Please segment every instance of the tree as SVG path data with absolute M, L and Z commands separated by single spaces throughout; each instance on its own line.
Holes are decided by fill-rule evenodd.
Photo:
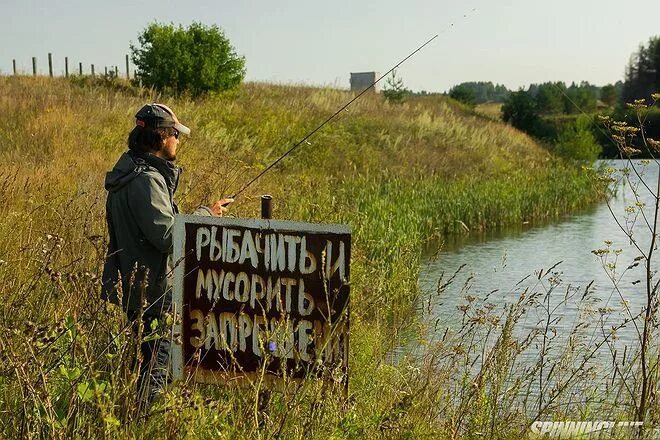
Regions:
M 565 91 L 563 96 L 564 108 L 564 113 L 569 114 L 584 112 L 591 112 L 595 111 L 596 107 L 598 88 L 589 84 L 588 82 L 583 82 L 578 85 L 573 82 Z
M 508 97 L 510 93 L 510 91 L 503 85 L 497 84 L 494 88 L 494 92 L 490 100 L 497 102 L 504 102 Z
M 619 98 L 619 91 L 615 85 L 611 84 L 607 84 L 601 88 L 600 94 L 601 98 L 600 98 L 602 102 L 611 107 L 613 107 L 617 102 Z
M 514 127 L 534 135 L 540 123 L 540 119 L 536 103 L 529 93 L 522 90 L 516 92 L 512 92 L 502 108 L 503 121 L 511 123 Z
M 626 69 L 625 81 L 622 96 L 624 102 L 632 102 L 636 99 L 649 99 L 652 94 L 660 90 L 660 36 L 656 36 L 649 39 L 648 46 L 640 45 L 638 52 L 633 54 Z
M 552 114 L 563 113 L 563 98 L 562 93 L 566 88 L 563 82 L 552 83 L 547 83 L 539 84 L 535 98 L 535 100 L 540 113 Z
M 474 90 L 469 86 L 465 84 L 461 84 L 450 89 L 449 96 L 454 99 L 467 105 L 473 108 L 476 104 L 476 98 Z
M 386 100 L 390 102 L 402 102 L 406 95 L 410 94 L 409 90 L 405 88 L 402 78 L 396 76 L 396 70 L 393 70 L 391 76 L 388 77 L 385 85 L 382 92 Z
M 507 89 L 504 85 L 495 85 L 491 82 L 483 82 L 463 82 L 451 88 L 449 94 L 451 96 L 455 99 L 462 101 L 459 98 L 469 97 L 470 95 L 474 96 L 475 103 L 478 104 L 489 102 L 504 102 L 510 92 Z M 458 97 L 452 96 L 452 91 L 454 91 Z
M 215 25 L 208 27 L 200 23 L 193 23 L 187 28 L 170 24 L 152 23 L 138 37 L 139 46 L 131 45 L 132 59 L 137 68 L 136 77 L 143 85 L 161 90 L 171 90 L 175 92 L 190 92 L 194 97 L 207 92 L 227 90 L 239 85 L 245 76 L 245 58 L 238 56 L 223 32 Z
M 592 162 L 596 160 L 602 151 L 602 150 L 591 130 L 592 124 L 592 119 L 585 115 L 581 115 L 576 118 L 574 123 L 563 127 L 559 132 L 554 148 L 555 153 L 565 158 L 574 160 Z
M 568 88 L 563 82 L 548 82 L 540 84 L 531 84 L 526 92 L 534 99 L 538 112 L 542 114 L 555 114 L 559 113 L 570 114 L 578 113 L 581 111 L 590 112 L 595 110 L 597 101 L 600 96 L 600 88 L 583 81 L 579 85 L 573 82 Z

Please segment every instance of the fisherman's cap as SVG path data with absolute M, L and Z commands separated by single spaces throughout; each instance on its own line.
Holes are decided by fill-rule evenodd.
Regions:
M 189 135 L 191 131 L 188 127 L 180 123 L 173 111 L 167 106 L 163 104 L 154 103 L 152 104 L 147 104 L 138 111 L 135 116 L 137 126 L 152 128 L 161 128 L 172 127 L 182 134 Z

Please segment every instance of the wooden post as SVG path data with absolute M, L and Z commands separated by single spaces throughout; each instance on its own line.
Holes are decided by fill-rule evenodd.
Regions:
M 36 57 L 32 57 L 33 77 L 37 75 L 37 64 Z
M 115 66 L 115 71 L 114 69 L 115 75 L 116 79 L 117 78 L 119 77 L 118 72 L 118 66 Z
M 108 72 L 107 66 L 105 66 L 104 69 L 104 75 L 107 76 Z
M 16 60 L 14 58 L 13 61 L 13 73 L 15 77 L 17 74 Z
M 69 70 L 68 57 L 65 57 L 65 77 L 68 78 L 69 74 Z
M 79 75 L 82 76 L 83 74 L 83 67 L 82 62 L 79 62 Z
M 129 56 L 127 53 L 125 56 L 126 75 L 126 79 L 129 80 L 130 80 L 129 62 Z
M 264 219 L 272 219 L 272 196 L 270 195 L 262 195 L 261 200 L 261 218 Z
M 53 75 L 53 69 L 52 58 L 52 54 L 50 53 L 48 53 L 48 61 L 49 71 L 49 75 L 52 79 Z
M 95 71 L 94 64 L 91 64 L 91 76 L 94 77 L 95 75 Z

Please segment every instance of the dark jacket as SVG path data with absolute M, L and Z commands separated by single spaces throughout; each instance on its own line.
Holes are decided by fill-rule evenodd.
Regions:
M 106 207 L 106 217 L 109 235 L 109 244 L 103 275 L 102 297 L 118 305 L 121 296 L 123 309 L 133 316 L 139 309 L 142 290 L 147 303 L 144 313 L 148 316 L 158 316 L 170 307 L 173 263 L 172 252 L 172 237 L 175 215 L 179 211 L 173 199 L 181 172 L 173 163 L 155 156 L 128 151 L 122 155 L 112 170 L 106 174 L 105 188 L 108 192 Z M 194 214 L 211 215 L 210 210 L 201 207 Z

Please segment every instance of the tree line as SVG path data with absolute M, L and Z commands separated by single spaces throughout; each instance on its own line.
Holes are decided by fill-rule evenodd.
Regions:
M 473 105 L 489 102 L 503 102 L 508 98 L 510 91 L 503 85 L 479 81 L 481 82 L 464 82 L 451 88 L 449 92 L 449 96 L 468 105 L 475 106 Z
M 660 91 L 660 36 L 650 38 L 647 45 L 641 45 L 628 61 L 624 80 L 601 87 L 595 86 L 585 82 L 568 86 L 561 82 L 550 82 L 532 86 L 509 94 L 502 106 L 502 118 L 513 126 L 541 139 L 548 141 L 562 155 L 585 158 L 597 151 L 602 150 L 604 157 L 617 157 L 618 151 L 595 117 L 596 113 L 604 113 L 616 119 L 625 121 L 632 125 L 637 125 L 634 112 L 630 112 L 626 104 L 641 99 L 649 103 L 652 94 Z M 649 111 L 645 119 L 645 133 L 652 137 L 660 137 L 660 111 L 656 108 Z M 602 148 L 594 148 L 593 144 L 598 144 Z
M 448 94 L 452 98 L 471 106 L 488 102 L 505 103 L 509 101 L 512 93 L 524 92 L 531 97 L 541 114 L 572 114 L 580 112 L 576 107 L 592 111 L 600 104 L 607 106 L 614 106 L 621 97 L 624 83 L 620 81 L 600 87 L 583 81 L 578 84 L 574 82 L 569 85 L 563 82 L 547 82 L 539 84 L 532 84 L 526 89 L 521 89 L 517 92 L 510 91 L 504 85 L 494 84 L 490 82 L 464 82 L 451 88 Z
M 625 76 L 625 81 L 622 96 L 623 102 L 631 102 L 637 99 L 649 99 L 652 94 L 660 91 L 660 36 L 656 36 L 649 39 L 648 46 L 640 45 L 638 51 L 632 55 L 626 67 Z
M 632 55 L 626 67 L 624 81 L 620 81 L 600 87 L 584 81 L 567 85 L 563 82 L 547 82 L 539 84 L 532 84 L 526 89 L 511 92 L 503 85 L 486 82 L 464 82 L 452 87 L 448 93 L 450 97 L 472 106 L 489 102 L 510 104 L 524 100 L 526 106 L 532 105 L 538 113 L 543 115 L 572 114 L 595 111 L 598 106 L 616 107 L 636 99 L 649 99 L 652 94 L 660 90 L 660 35 L 649 39 L 648 45 L 640 45 L 638 51 Z M 521 98 L 523 93 L 529 96 Z

